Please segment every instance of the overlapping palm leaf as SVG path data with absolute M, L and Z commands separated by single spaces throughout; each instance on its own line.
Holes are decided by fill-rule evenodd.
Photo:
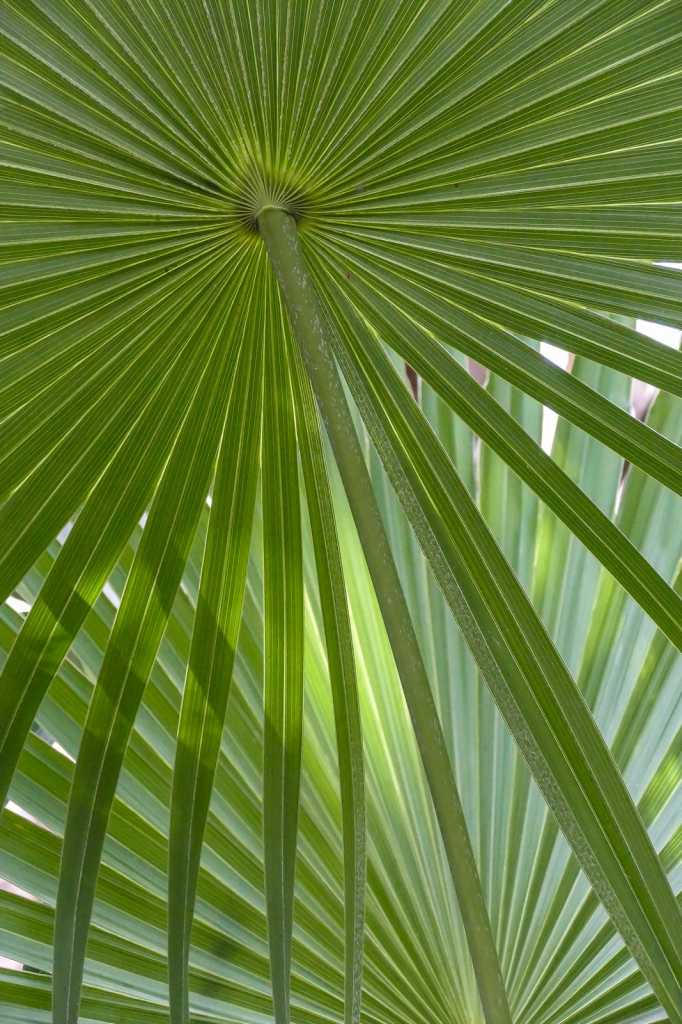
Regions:
M 364 425 L 357 421 L 457 779 L 513 1020 L 532 1022 L 682 1020 L 682 920 L 674 894 L 680 890 L 680 541 L 682 355 L 643 337 L 614 313 L 682 326 L 680 272 L 653 262 L 681 260 L 682 25 L 676 0 L 461 0 L 383 4 L 173 0 L 169 2 L 0 0 L 0 593 L 32 605 L 25 618 L 3 605 L 0 692 L 0 792 L 14 801 L 0 818 L 0 875 L 37 899 L 0 891 L 0 953 L 35 969 L 0 980 L 0 1004 L 9 1021 L 168 1020 L 176 1021 L 365 1019 L 380 1022 L 479 1018 L 477 978 L 439 831 L 377 603 L 291 326 L 258 230 L 258 213 L 273 205 L 292 215 L 322 305 L 321 321 Z M 661 388 L 646 424 L 629 415 L 630 375 Z M 561 415 L 551 459 L 538 445 L 542 403 Z M 577 354 L 571 373 L 549 364 L 537 349 L 541 339 Z M 486 389 L 465 373 L 464 355 L 493 371 Z M 403 359 L 423 378 L 420 409 L 406 386 Z

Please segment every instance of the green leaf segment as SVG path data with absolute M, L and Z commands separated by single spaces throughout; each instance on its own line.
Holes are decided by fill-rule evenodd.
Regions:
M 241 616 L 256 497 L 259 464 L 262 393 L 262 350 L 254 349 L 242 340 L 218 456 L 199 593 L 181 712 L 173 779 L 168 867 L 168 953 L 170 1010 L 172 1022 L 189 1020 L 188 964 L 191 933 L 202 846 L 221 742 Z

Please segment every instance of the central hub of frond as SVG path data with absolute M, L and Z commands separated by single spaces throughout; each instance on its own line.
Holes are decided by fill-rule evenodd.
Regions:
M 273 207 L 283 210 L 299 222 L 309 213 L 313 204 L 311 197 L 302 185 L 294 182 L 291 175 L 282 175 L 276 178 L 269 174 L 267 178 L 259 172 L 255 172 L 250 175 L 249 183 L 244 183 L 243 191 L 236 204 L 239 219 L 250 231 L 257 231 L 257 217 L 264 208 Z

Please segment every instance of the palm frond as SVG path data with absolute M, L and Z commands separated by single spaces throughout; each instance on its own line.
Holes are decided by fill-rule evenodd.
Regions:
M 682 1023 L 681 635 L 682 355 L 636 332 L 636 316 L 682 329 L 680 270 L 660 264 L 682 259 L 681 177 L 682 33 L 677 0 L 401 0 L 388 4 L 191 0 L 0 0 L 0 879 L 0 955 L 29 970 L 0 969 L 0 1007 L 8 1022 L 299 1022 L 587 1024 Z M 630 413 L 631 378 L 661 388 L 644 423 Z M 543 406 L 560 416 L 551 454 L 539 443 Z M 575 355 L 567 370 L 543 358 L 541 341 Z M 467 373 L 467 358 L 490 371 L 484 386 Z

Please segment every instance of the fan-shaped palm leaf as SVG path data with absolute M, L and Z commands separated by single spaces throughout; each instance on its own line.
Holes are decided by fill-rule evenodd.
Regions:
M 0 0 L 0 501 L 0 646 L 0 795 L 0 874 L 16 891 L 0 890 L 0 954 L 32 968 L 0 979 L 0 1002 L 8 1021 L 288 1021 L 413 1021 L 560 1022 L 682 1020 L 682 918 L 675 895 L 680 887 L 680 542 L 682 356 L 634 331 L 636 315 L 682 327 L 680 272 L 659 263 L 682 258 L 679 194 L 682 29 L 676 0 L 458 0 L 367 5 L 351 2 Z M 645 423 L 629 413 L 631 375 L 662 389 Z M 538 444 L 542 404 L 561 416 L 551 457 Z M 544 340 L 577 355 L 570 371 L 549 364 L 537 347 Z M 486 387 L 466 373 L 465 356 L 492 371 Z

